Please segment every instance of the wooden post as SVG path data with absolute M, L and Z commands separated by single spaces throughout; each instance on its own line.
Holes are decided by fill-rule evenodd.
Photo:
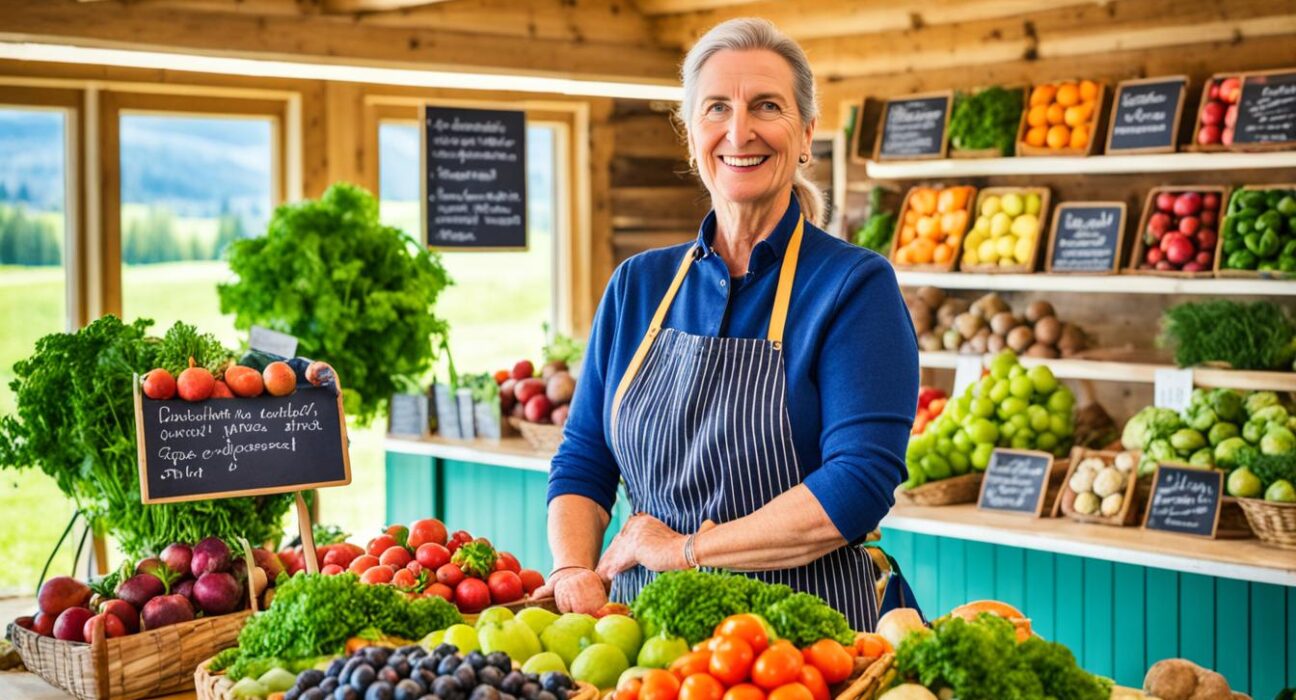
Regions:
M 311 574 L 319 573 L 319 568 L 314 543 L 310 513 L 302 493 L 298 490 L 295 494 L 296 509 L 298 516 L 298 522 L 305 560 L 306 571 Z

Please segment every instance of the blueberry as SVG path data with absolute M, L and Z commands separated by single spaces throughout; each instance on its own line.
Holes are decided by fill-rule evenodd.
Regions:
M 393 700 L 394 689 L 392 685 L 384 681 L 379 681 L 370 685 L 364 696 L 364 700 Z
M 325 673 L 326 676 L 336 678 L 340 675 L 342 669 L 348 661 L 342 658 L 338 658 L 333 660 L 329 665 Z
M 471 694 L 469 700 L 499 700 L 500 694 L 497 689 L 489 685 L 484 684 L 476 687 Z
M 478 680 L 477 675 L 473 668 L 469 663 L 465 662 L 456 669 L 453 675 L 465 689 L 470 688 L 478 684 Z
M 327 695 L 317 687 L 315 688 L 311 688 L 304 691 L 298 696 L 298 700 L 326 700 Z
M 442 659 L 437 668 L 438 675 L 448 675 L 453 673 L 462 662 L 461 658 L 457 655 L 453 654 Z
M 472 651 L 464 657 L 464 661 L 470 664 L 474 670 L 480 670 L 487 665 L 487 657 L 479 651 Z
M 391 654 L 390 650 L 386 648 L 377 646 L 370 646 L 365 648 L 365 658 L 373 667 L 377 668 L 386 664 Z
M 517 695 L 521 690 L 522 686 L 526 683 L 525 675 L 518 671 L 511 671 L 504 676 L 499 686 L 500 690 L 506 693 Z
M 408 679 L 404 679 L 395 685 L 395 700 L 415 700 L 424 694 L 425 688 L 418 682 Z
M 362 663 L 354 669 L 350 675 L 349 683 L 356 691 L 363 691 L 373 683 L 376 678 L 376 674 L 372 666 L 366 663 Z
M 512 663 L 508 655 L 502 652 L 493 652 L 486 657 L 489 664 L 503 671 L 508 672 L 512 667 Z
M 539 674 L 535 673 L 525 673 L 528 682 L 539 683 Z
M 435 674 L 442 659 L 433 655 L 430 655 L 419 659 L 416 665 L 418 669 L 426 670 Z
M 333 700 L 360 700 L 360 696 L 356 690 L 348 685 L 341 685 L 333 692 Z
M 435 681 L 437 677 L 434 669 L 423 668 L 419 668 L 411 674 L 411 678 L 417 680 L 423 685 L 429 689 Z
M 329 678 L 325 677 L 317 687 L 327 694 L 333 693 L 340 684 L 336 678 Z
M 539 692 L 541 692 L 541 687 L 538 683 L 532 682 L 527 682 L 522 687 L 520 695 L 527 700 L 535 700 Z
M 377 680 L 387 683 L 394 687 L 401 679 L 396 670 L 389 666 L 384 666 L 377 671 Z
M 284 692 L 283 700 L 299 700 L 303 690 L 295 685 Z
M 554 671 L 544 673 L 541 677 L 541 684 L 544 690 L 546 690 L 557 695 L 558 691 L 571 689 L 573 685 L 570 677 L 563 673 Z
M 324 673 L 316 669 L 309 669 L 301 672 L 297 677 L 295 686 L 302 690 L 318 686 L 325 676 Z M 332 676 L 337 676 L 335 672 Z
M 487 666 L 479 670 L 477 675 L 479 682 L 485 684 L 498 688 L 500 685 L 505 675 L 504 672 L 492 666 Z
M 458 653 L 458 648 L 451 644 L 443 643 L 434 648 L 433 652 L 442 657 Z
M 536 696 L 536 700 L 558 700 L 557 696 L 553 693 L 549 691 L 545 690 L 541 690 Z

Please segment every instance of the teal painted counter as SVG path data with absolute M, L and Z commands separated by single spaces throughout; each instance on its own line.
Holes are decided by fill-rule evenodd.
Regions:
M 1138 687 L 1147 668 L 1157 660 L 1181 656 L 1223 673 L 1234 688 L 1268 700 L 1285 686 L 1296 686 L 1296 553 L 1265 547 L 1254 540 L 1225 542 L 1058 521 L 1037 522 L 1012 516 L 987 516 L 967 507 L 929 509 L 899 506 L 884 523 L 883 547 L 900 563 L 924 611 L 938 615 L 968 600 L 995 598 L 1022 608 L 1039 634 L 1067 645 L 1086 669 Z M 545 491 L 548 459 L 513 441 L 489 450 L 447 441 L 388 440 L 386 521 L 405 522 L 430 515 L 442 518 L 449 527 L 487 536 L 499 547 L 515 553 L 526 566 L 546 571 L 552 566 L 545 533 Z M 619 500 L 608 535 L 609 540 L 626 515 L 624 502 Z

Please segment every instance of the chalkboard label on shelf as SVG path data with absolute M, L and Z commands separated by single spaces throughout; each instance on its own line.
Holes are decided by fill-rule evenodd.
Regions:
M 471 249 L 525 249 L 527 245 L 526 212 L 526 126 L 524 112 L 430 107 L 423 109 L 421 153 L 423 222 L 426 244 L 438 248 Z
M 1187 78 L 1183 76 L 1124 81 L 1118 86 L 1109 129 L 1107 152 L 1171 152 L 1175 150 L 1179 124 L 1181 120 Z
M 249 339 L 249 350 L 266 353 L 284 358 L 295 358 L 298 343 L 298 339 L 292 335 L 276 331 L 253 324 L 250 330 Z
M 1047 264 L 1048 272 L 1065 272 L 1099 274 L 1116 272 L 1119 265 L 1126 219 L 1126 205 L 1122 202 L 1075 202 L 1061 204 L 1056 207 L 1050 237 Z
M 1143 524 L 1143 528 L 1206 537 L 1214 537 L 1218 526 L 1224 474 L 1219 470 L 1159 464 L 1155 473 Z
M 945 157 L 947 141 L 946 136 L 953 92 L 946 91 L 938 94 L 927 94 L 889 100 L 884 108 L 877 160 L 893 160 L 938 158 Z
M 211 399 L 200 402 L 149 399 L 141 395 L 137 380 L 135 392 L 136 424 L 142 500 L 146 504 L 289 492 L 350 483 L 350 468 L 341 398 L 334 386 L 302 386 L 290 396 L 222 399 Z
M 1296 145 L 1296 71 L 1254 74 L 1246 75 L 1243 80 L 1234 135 L 1233 144 L 1247 144 Z
M 978 509 L 993 510 L 1029 515 L 1038 517 L 1042 512 L 1054 456 L 1046 452 L 1023 450 L 995 449 L 983 477 L 978 503 Z
M 395 435 L 420 437 L 429 434 L 429 397 L 424 394 L 407 394 L 401 393 L 392 395 L 390 403 L 388 433 Z

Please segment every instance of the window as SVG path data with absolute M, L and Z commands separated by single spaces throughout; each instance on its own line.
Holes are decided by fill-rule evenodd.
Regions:
M 263 117 L 223 117 L 167 115 L 127 112 L 120 115 L 120 220 L 123 317 L 129 320 L 142 317 L 154 319 L 153 333 L 160 335 L 176 321 L 184 321 L 219 337 L 227 347 L 238 348 L 241 335 L 234 330 L 232 315 L 221 315 L 216 286 L 230 275 L 222 254 L 229 242 L 263 232 L 275 202 L 274 174 L 276 170 L 274 120 Z

